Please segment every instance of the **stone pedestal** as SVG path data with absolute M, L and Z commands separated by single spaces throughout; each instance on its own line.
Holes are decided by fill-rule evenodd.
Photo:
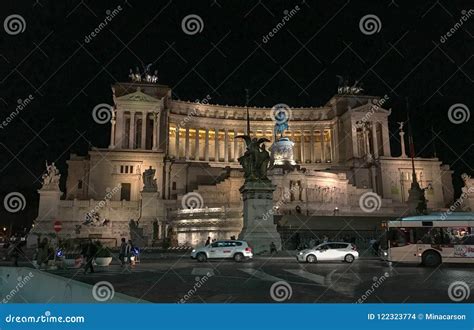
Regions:
M 34 226 L 31 230 L 27 240 L 27 247 L 33 247 L 37 245 L 37 239 L 38 235 L 42 235 L 54 233 L 53 225 L 54 221 L 59 220 L 58 215 L 60 203 L 60 197 L 63 195 L 59 188 L 55 189 L 46 189 L 45 188 L 38 190 L 39 196 L 40 194 L 39 203 L 38 215 L 34 222 Z
M 293 150 L 294 143 L 288 138 L 282 137 L 275 142 L 271 147 L 271 166 L 283 166 L 288 165 L 293 166 L 297 163 L 294 161 Z
M 273 193 L 276 187 L 270 182 L 259 181 L 255 182 L 247 182 L 239 189 L 242 195 L 244 204 L 243 211 L 243 229 L 239 235 L 239 239 L 247 241 L 253 249 L 253 252 L 257 254 L 266 251 L 270 251 L 270 244 L 273 242 L 278 250 L 281 250 L 281 239 L 273 220 Z
M 135 239 L 141 239 L 146 245 L 150 245 L 153 238 L 153 234 L 154 222 L 158 220 L 158 227 L 165 219 L 165 209 L 163 204 L 163 200 L 159 198 L 159 193 L 156 191 L 147 191 L 144 189 L 141 193 L 142 198 L 141 203 L 141 215 L 139 223 L 141 228 L 136 228 L 134 235 Z M 137 235 L 142 237 L 137 237 Z

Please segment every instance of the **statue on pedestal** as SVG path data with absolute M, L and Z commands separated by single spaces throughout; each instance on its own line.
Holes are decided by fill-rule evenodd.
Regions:
M 59 190 L 59 183 L 60 175 L 59 171 L 56 167 L 54 162 L 53 161 L 50 165 L 46 160 L 46 171 L 42 176 L 43 184 L 42 189 L 47 190 Z
M 268 151 L 267 151 L 263 142 L 271 142 L 265 138 L 256 139 L 258 138 L 252 138 L 247 135 L 242 135 L 240 136 L 236 136 L 236 138 L 241 138 L 245 140 L 247 148 L 244 154 L 240 157 L 238 159 L 244 170 L 245 182 L 258 181 L 270 181 L 267 176 L 267 171 L 270 160 L 270 155 Z
M 155 177 L 156 170 L 154 169 L 150 166 L 149 169 L 145 170 L 142 175 L 144 187 L 143 186 L 143 191 L 150 192 L 156 192 L 157 190 L 157 185 Z

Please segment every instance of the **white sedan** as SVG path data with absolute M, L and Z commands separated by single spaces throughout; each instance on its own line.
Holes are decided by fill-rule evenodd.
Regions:
M 350 243 L 342 242 L 326 242 L 328 243 L 323 243 L 313 248 L 303 250 L 298 253 L 296 258 L 298 262 L 303 262 L 314 263 L 320 261 L 344 261 L 348 263 L 351 263 L 359 257 L 359 254 L 355 245 Z

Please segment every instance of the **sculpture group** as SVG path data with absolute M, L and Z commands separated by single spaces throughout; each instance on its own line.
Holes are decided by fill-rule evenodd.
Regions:
M 242 138 L 246 143 L 246 149 L 245 154 L 238 158 L 239 162 L 244 170 L 244 174 L 245 182 L 260 181 L 264 181 L 268 182 L 270 181 L 267 176 L 267 171 L 270 160 L 270 156 L 269 152 L 265 148 L 264 142 L 271 142 L 265 138 L 256 139 L 258 138 L 252 138 L 247 135 L 241 135 L 236 138 Z

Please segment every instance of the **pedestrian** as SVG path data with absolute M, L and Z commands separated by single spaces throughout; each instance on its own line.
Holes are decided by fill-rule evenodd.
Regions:
M 37 263 L 40 270 L 44 264 L 46 268 L 48 261 L 49 242 L 47 238 L 45 236 L 41 242 L 38 246 Z
M 211 238 L 209 235 L 205 243 L 205 246 L 208 246 L 211 242 Z
M 86 264 L 84 268 L 84 273 L 85 275 L 90 268 L 90 273 L 94 273 L 93 264 L 93 260 L 95 256 L 97 251 L 97 247 L 96 246 L 92 241 L 90 239 L 86 246 L 85 252 Z
M 126 249 L 127 245 L 125 238 L 121 238 L 121 242 L 119 254 L 119 259 L 121 263 L 121 267 L 123 267 L 125 264 Z
M 328 241 L 328 236 L 324 235 L 323 238 L 323 243 L 327 243 Z
M 270 253 L 272 254 L 277 252 L 277 249 L 275 244 L 273 243 L 275 242 L 271 242 L 270 247 Z
M 127 257 L 127 261 L 129 265 L 132 265 L 132 259 L 133 249 L 133 245 L 131 240 L 128 240 L 127 244 L 125 248 L 125 256 Z

